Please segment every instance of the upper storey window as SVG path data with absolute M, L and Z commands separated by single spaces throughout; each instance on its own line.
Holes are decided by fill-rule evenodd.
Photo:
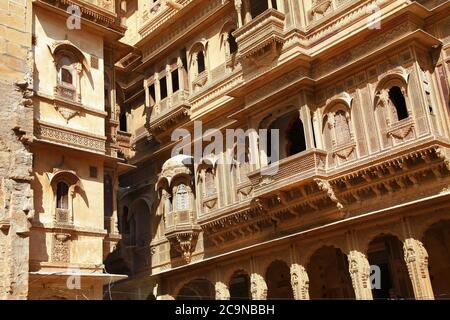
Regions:
M 59 209 L 68 209 L 68 193 L 69 189 L 68 185 L 64 182 L 59 182 L 57 185 L 57 200 L 56 207 Z
M 198 74 L 200 74 L 204 71 L 206 70 L 205 61 L 205 56 L 203 51 L 199 51 L 197 54 L 197 70 Z
M 389 99 L 393 106 L 392 111 L 394 115 L 398 122 L 409 117 L 404 96 L 401 90 L 398 86 L 393 86 L 389 91 Z
M 66 85 L 75 86 L 74 79 L 74 64 L 72 60 L 69 56 L 65 55 L 64 55 L 60 58 L 59 63 L 59 68 L 58 72 L 59 78 L 58 77 L 59 82 Z

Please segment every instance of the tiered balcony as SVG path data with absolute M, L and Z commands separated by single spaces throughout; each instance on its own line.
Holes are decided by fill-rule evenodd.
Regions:
M 148 122 L 148 128 L 151 133 L 157 137 L 167 133 L 167 129 L 171 128 L 184 122 L 189 118 L 190 110 L 190 103 L 188 102 L 189 92 L 185 90 L 178 90 L 177 92 L 155 104 L 151 110 L 150 118 Z
M 234 34 L 239 47 L 239 56 L 242 58 L 249 58 L 256 55 L 258 56 L 266 53 L 266 47 L 275 48 L 284 43 L 284 27 L 285 15 L 282 13 L 274 9 L 269 9 L 240 28 L 235 31 Z

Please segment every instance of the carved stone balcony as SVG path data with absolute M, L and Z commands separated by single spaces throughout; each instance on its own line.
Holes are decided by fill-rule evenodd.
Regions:
M 166 226 L 165 235 L 175 249 L 183 255 L 183 258 L 186 263 L 190 263 L 192 253 L 195 249 L 196 244 L 201 228 L 194 221 L 194 213 L 191 211 L 174 211 L 166 215 Z
M 238 44 L 239 50 L 238 52 L 241 59 L 252 58 L 255 63 L 259 60 L 267 58 L 272 61 L 279 51 L 285 40 L 284 37 L 284 27 L 285 15 L 282 13 L 274 9 L 268 9 L 259 16 L 235 31 L 234 35 Z
M 270 193 L 280 188 L 286 187 L 300 183 L 301 181 L 326 174 L 326 168 L 327 152 L 322 150 L 312 149 L 297 154 L 281 160 L 275 163 L 249 174 L 249 177 L 254 189 L 254 196 L 258 196 Z
M 179 125 L 189 119 L 190 111 L 190 104 L 188 100 L 189 95 L 188 91 L 180 90 L 173 94 L 153 106 L 148 115 L 147 128 L 155 137 L 160 138 L 165 134 L 170 134 L 169 129 Z

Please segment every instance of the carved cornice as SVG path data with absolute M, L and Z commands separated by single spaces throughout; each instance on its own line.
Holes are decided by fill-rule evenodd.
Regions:
M 115 0 L 35 0 L 33 1 L 44 3 L 61 8 L 65 11 L 69 6 L 74 5 L 78 6 L 81 11 L 82 17 L 88 20 L 101 25 L 104 27 L 113 29 L 118 31 L 122 33 L 125 32 L 125 27 L 120 25 L 120 20 L 116 12 L 115 4 Z

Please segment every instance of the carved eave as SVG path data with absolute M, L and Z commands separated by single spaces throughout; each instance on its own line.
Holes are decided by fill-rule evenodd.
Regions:
M 437 189 L 433 192 L 444 192 L 449 188 L 447 179 L 450 175 L 450 152 L 449 145 L 445 144 L 431 144 L 433 145 L 424 146 L 413 151 L 404 152 L 397 155 L 362 168 L 330 179 L 329 182 L 335 193 L 337 198 L 342 199 L 348 205 L 354 204 L 358 205 L 364 200 L 367 206 L 370 199 L 376 199 L 384 195 L 388 195 L 391 199 L 396 195 L 405 195 L 410 188 L 416 188 L 415 195 L 420 187 L 420 193 L 426 193 L 428 189 L 427 183 L 432 181 Z
M 154 121 L 150 121 L 146 126 L 150 133 L 154 135 L 158 140 L 166 136 L 170 137 L 171 133 L 170 129 L 177 127 L 185 123 L 189 120 L 190 116 L 190 107 L 186 104 L 184 104 L 155 119 Z
M 234 35 L 239 46 L 239 50 L 238 54 L 241 59 L 246 59 L 254 57 L 257 59 L 263 49 L 269 46 L 280 47 L 284 44 L 285 40 L 284 33 L 284 25 L 285 15 L 282 13 L 274 9 L 269 9 L 262 14 L 251 21 L 234 32 Z

